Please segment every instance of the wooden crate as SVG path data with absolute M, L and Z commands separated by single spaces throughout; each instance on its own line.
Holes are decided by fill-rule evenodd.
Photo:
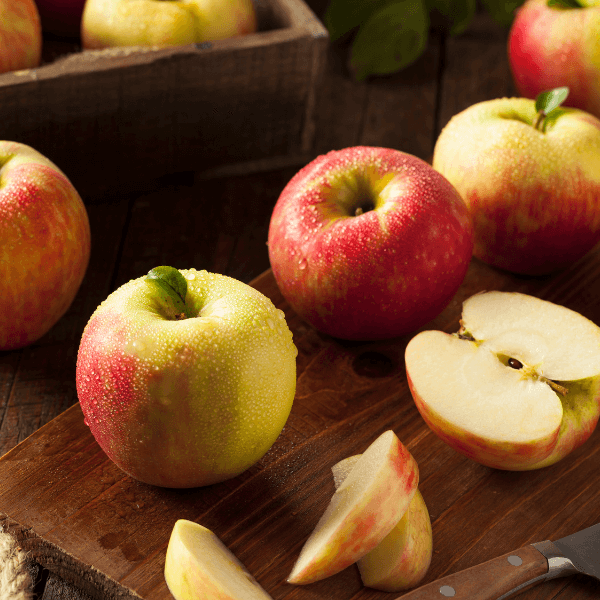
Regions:
M 315 96 L 326 59 L 328 32 L 303 0 L 255 0 L 259 23 L 259 32 L 239 38 L 172 48 L 126 48 L 73 52 L 34 69 L 0 75 L 0 105 L 2 109 L 2 138 L 29 144 L 55 162 L 69 177 L 82 195 L 95 195 L 105 190 L 136 187 L 151 179 L 178 172 L 193 171 L 206 176 L 257 171 L 306 162 L 310 158 L 313 141 Z

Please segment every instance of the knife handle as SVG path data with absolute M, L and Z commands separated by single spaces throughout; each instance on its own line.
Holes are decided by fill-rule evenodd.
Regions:
M 401 596 L 396 600 L 445 600 L 449 598 L 456 600 L 497 600 L 520 586 L 529 587 L 528 582 L 537 583 L 543 580 L 548 572 L 548 562 L 545 556 L 531 545 L 527 545 L 517 550 L 464 570 L 444 577 Z

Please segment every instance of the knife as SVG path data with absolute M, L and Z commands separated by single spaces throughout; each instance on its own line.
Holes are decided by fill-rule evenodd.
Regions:
M 529 544 L 515 551 L 442 578 L 405 594 L 396 600 L 445 600 L 449 598 L 456 600 L 502 600 L 529 587 L 547 580 L 577 573 L 585 574 L 600 580 L 600 523 L 553 542 L 545 541 Z

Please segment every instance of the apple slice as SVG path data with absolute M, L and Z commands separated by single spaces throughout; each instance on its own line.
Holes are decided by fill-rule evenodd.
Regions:
M 169 542 L 166 555 L 164 574 L 168 588 L 176 600 L 194 600 L 200 597 L 204 600 L 272 600 L 271 596 L 266 592 L 250 574 L 243 565 L 212 531 L 192 521 L 181 519 L 175 523 Z
M 368 587 L 390 592 L 397 592 L 417 586 L 428 571 L 431 561 L 433 544 L 431 524 L 426 504 L 418 488 L 406 511 L 398 523 L 376 547 L 356 562 L 364 585 Z M 347 458 L 334 465 L 332 471 L 336 489 L 340 486 L 358 460 L 360 455 L 356 455 Z
M 471 297 L 464 302 L 460 332 L 451 335 L 438 331 L 422 331 L 409 342 L 405 354 L 408 382 L 418 410 L 432 430 L 457 451 L 485 465 L 506 470 L 526 470 L 552 465 L 587 440 L 596 426 L 600 411 L 600 328 L 585 317 L 565 307 L 524 294 L 509 292 L 486 292 Z
M 388 430 L 376 439 L 361 456 L 352 470 L 334 494 L 326 510 L 303 547 L 288 579 L 288 583 L 305 584 L 320 580 L 339 572 L 359 559 L 371 550 L 390 532 L 406 511 L 417 489 L 418 483 L 418 467 L 413 457 L 399 440 L 393 431 Z

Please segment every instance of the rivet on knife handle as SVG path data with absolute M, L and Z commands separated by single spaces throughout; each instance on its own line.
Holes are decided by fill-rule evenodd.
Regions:
M 452 574 L 423 586 L 404 595 L 396 600 L 444 600 L 449 597 L 455 600 L 498 600 L 502 597 L 524 587 L 547 578 L 549 565 L 548 561 L 544 555 L 530 544 L 520 549 L 459 572 Z

